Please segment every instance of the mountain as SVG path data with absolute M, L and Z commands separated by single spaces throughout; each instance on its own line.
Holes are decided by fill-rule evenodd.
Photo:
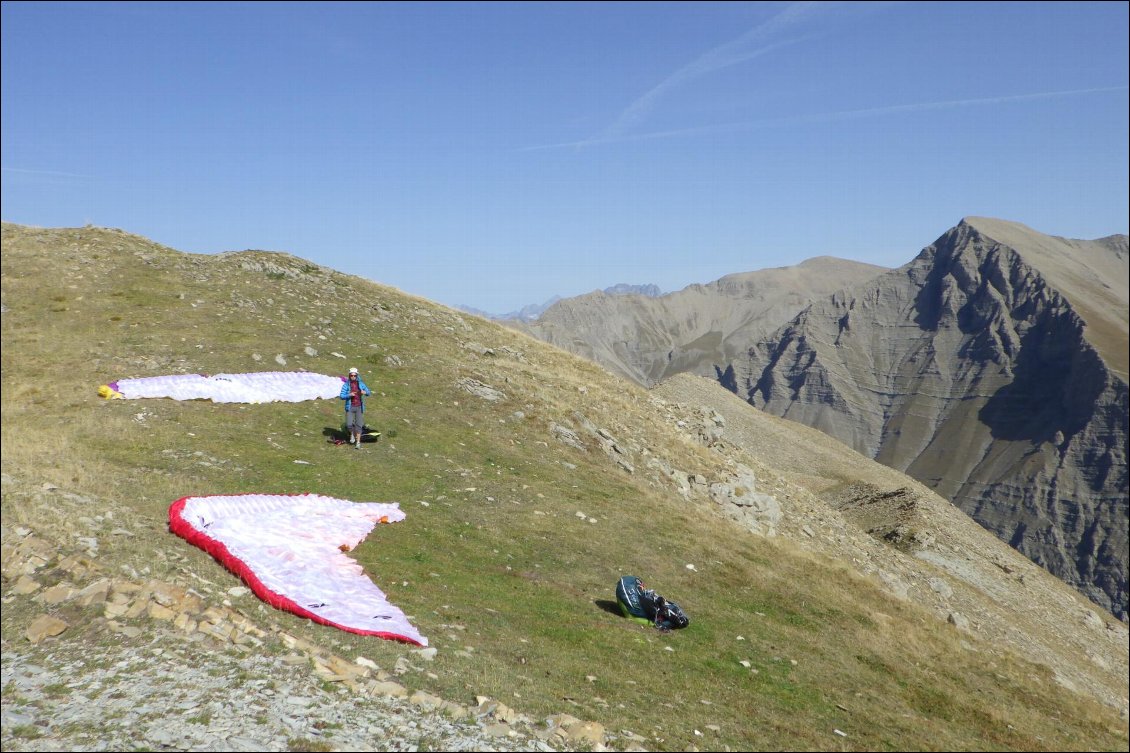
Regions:
M 639 285 L 624 283 L 620 283 L 606 288 L 602 291 L 609 295 L 639 295 L 652 298 L 661 296 L 663 294 L 661 289 L 656 284 L 645 284 Z
M 903 267 L 815 303 L 732 365 L 736 391 L 760 409 L 824 430 L 864 454 L 921 480 L 1023 553 L 1125 620 L 1127 615 L 1127 238 L 1122 235 L 1089 242 L 1048 237 L 1018 224 L 983 218 L 967 218 Z
M 711 376 L 758 408 L 825 431 L 861 452 L 926 483 L 1009 543 L 1124 620 L 1127 616 L 1127 236 L 1081 241 L 1050 237 L 1013 222 L 969 217 L 904 266 L 876 276 L 878 269 L 852 268 L 803 279 L 798 275 L 812 264 L 823 270 L 832 260 L 814 260 L 798 267 L 749 274 L 771 293 L 725 290 L 726 279 L 678 293 L 678 307 L 663 307 L 675 294 L 657 302 L 613 301 L 590 295 L 562 301 L 523 331 L 591 359 L 645 386 L 682 372 Z
M 487 312 L 483 310 L 467 306 L 456 306 L 458 310 L 488 319 L 494 320 L 511 319 L 525 321 L 536 319 L 543 312 L 559 300 L 560 296 L 553 296 L 542 304 L 530 304 L 518 310 L 500 315 Z
M 500 321 L 511 320 L 519 322 L 530 322 L 536 320 L 548 309 L 563 298 L 555 295 L 541 304 L 530 304 L 518 310 L 501 315 L 488 313 L 481 310 L 465 306 L 458 307 L 460 310 L 490 319 Z M 634 295 L 640 295 L 648 297 L 656 297 L 662 294 L 660 288 L 653 284 L 636 285 L 624 283 L 620 283 L 604 289 L 604 293 L 611 296 Z
M 496 316 L 484 310 L 469 306 L 463 305 L 456 305 L 454 308 L 459 311 L 481 317 L 485 319 L 492 319 Z
M 3 591 L 4 750 L 165 748 L 310 749 L 404 747 L 470 749 L 459 735 L 497 736 L 497 749 L 895 749 L 1122 750 L 1128 745 L 1128 629 L 913 480 L 820 433 L 756 410 L 712 381 L 684 376 L 649 390 L 515 330 L 281 252 L 186 254 L 120 230 L 33 228 L 3 224 L 0 495 Z M 427 652 L 314 624 L 260 602 L 214 559 L 168 531 L 168 507 L 185 496 L 260 492 L 399 503 L 407 519 L 378 529 L 348 554 L 429 639 Z M 339 374 L 357 365 L 373 391 L 366 417 L 384 436 L 361 451 L 332 443 L 343 422 L 339 401 L 252 404 L 101 399 L 98 385 L 130 377 L 293 370 Z M 613 600 L 616 580 L 636 574 L 686 610 L 691 627 L 666 634 L 624 619 Z
M 730 363 L 754 342 L 799 312 L 812 296 L 831 292 L 849 283 L 866 280 L 886 270 L 882 267 L 820 256 L 795 266 L 729 275 L 708 284 L 688 286 L 682 290 L 652 298 L 624 297 L 601 291 L 559 301 L 533 322 L 506 321 L 510 326 L 589 359 L 644 386 L 651 386 L 674 374 L 685 372 L 714 376 L 718 364 Z

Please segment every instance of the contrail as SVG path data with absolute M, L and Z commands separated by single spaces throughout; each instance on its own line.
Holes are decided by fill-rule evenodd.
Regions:
M 28 175 L 38 175 L 62 177 L 83 178 L 84 180 L 93 176 L 77 174 L 66 172 L 46 170 L 5 167 L 0 167 L 3 172 L 16 173 Z
M 635 134 L 624 134 L 580 141 L 524 148 L 520 151 L 528 151 L 587 146 L 599 144 L 739 132 L 753 129 L 840 121 L 914 112 L 1011 103 L 1108 92 L 1127 91 L 1130 87 L 1118 86 L 1044 92 L 1014 95 L 893 105 L 854 110 L 838 111 L 801 116 L 766 119 Z
M 909 112 L 980 105 L 1000 104 L 1087 94 L 1127 90 L 1128 86 L 1120 86 L 1056 91 L 982 98 L 978 98 L 898 105 L 828 113 L 799 118 L 788 119 L 792 122 L 836 120 L 883 115 L 902 112 Z
M 829 4 L 820 2 L 801 2 L 790 4 L 774 16 L 736 38 L 712 48 L 690 63 L 677 70 L 627 106 L 613 122 L 600 133 L 590 138 L 574 142 L 521 148 L 517 151 L 529 151 L 567 147 L 579 148 L 599 144 L 648 137 L 644 136 L 629 137 L 626 133 L 645 119 L 668 92 L 705 75 L 749 60 L 786 46 L 808 40 L 816 35 L 808 34 L 786 39 L 779 38 L 784 31 L 814 15 L 819 8 Z
M 802 41 L 808 37 L 800 37 L 787 40 L 773 41 L 782 31 L 810 16 L 819 3 L 805 3 L 792 4 L 767 21 L 751 29 L 741 36 L 707 51 L 694 61 L 682 67 L 629 105 L 606 130 L 592 141 L 597 142 L 618 137 L 642 120 L 668 91 L 709 73 L 741 63 L 779 48 Z

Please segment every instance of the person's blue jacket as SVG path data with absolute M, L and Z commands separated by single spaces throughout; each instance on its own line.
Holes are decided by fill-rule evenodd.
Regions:
M 344 402 L 344 410 L 348 412 L 350 405 L 350 383 L 349 385 L 348 377 L 343 385 L 339 396 Z M 361 411 L 364 412 L 364 397 L 371 395 L 371 392 L 365 383 L 358 376 L 358 383 L 361 393 Z

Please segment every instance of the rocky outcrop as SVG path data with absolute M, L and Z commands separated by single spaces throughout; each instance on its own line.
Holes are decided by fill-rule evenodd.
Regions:
M 1122 619 L 1127 616 L 1127 261 L 1125 235 L 1089 242 L 1049 238 L 1017 224 L 968 218 L 921 252 L 910 264 L 812 305 L 771 336 L 752 346 L 733 366 L 731 388 L 758 408 L 820 429 L 867 455 L 918 479 L 960 507 L 988 529 Z
M 811 298 L 873 277 L 885 270 L 881 267 L 821 256 L 795 266 L 730 275 L 705 285 L 692 285 L 680 291 L 657 297 L 598 292 L 559 301 L 534 321 L 509 320 L 504 323 L 571 352 L 596 361 L 612 371 L 648 387 L 672 375 L 685 372 L 714 377 L 747 349 L 749 343 L 760 339 L 801 310 Z
M 376 737 L 388 749 L 414 749 L 424 740 L 442 740 L 449 750 L 604 750 L 616 733 L 607 734 L 603 725 L 559 712 L 540 722 L 488 696 L 475 695 L 473 705 L 447 700 L 423 690 L 412 690 L 399 680 L 435 658 L 436 648 L 414 649 L 388 672 L 363 655 L 350 660 L 273 624 L 263 625 L 226 599 L 218 605 L 194 589 L 152 578 L 140 582 L 114 575 L 90 557 L 62 554 L 53 543 L 19 527 L 3 543 L 0 563 L 4 584 L 14 584 L 4 599 L 7 605 L 18 597 L 48 609 L 67 609 L 79 632 L 115 635 L 113 645 L 88 669 L 89 647 L 60 639 L 72 626 L 62 618 L 45 612 L 31 621 L 22 638 L 51 653 L 19 656 L 5 637 L 4 687 L 21 689 L 4 707 L 5 749 L 80 749 L 96 728 L 101 746 L 192 749 L 224 741 L 224 749 L 258 751 L 301 746 L 300 732 L 317 739 L 318 749 L 330 749 L 325 730 L 337 730 L 337 745 L 349 749 L 372 748 Z M 79 666 L 96 677 L 92 684 L 118 687 L 107 703 L 76 704 L 50 691 L 53 675 L 73 679 Z M 181 707 L 198 711 L 185 721 L 154 698 L 181 697 Z M 187 660 L 186 646 L 211 649 L 206 662 Z M 288 652 L 279 658 L 262 650 L 266 642 L 277 643 Z M 47 747 L 26 748 L 22 743 L 50 733 Z M 250 592 L 241 585 L 227 591 L 234 599 Z M 249 706 L 258 712 L 255 725 L 246 724 Z M 45 660 L 55 665 L 50 672 L 36 664 Z M 269 714 L 261 704 L 276 698 Z M 134 692 L 121 692 L 123 683 Z

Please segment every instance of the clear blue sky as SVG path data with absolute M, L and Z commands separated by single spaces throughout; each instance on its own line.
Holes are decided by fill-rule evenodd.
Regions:
M 113 226 L 195 254 L 254 248 L 283 251 L 449 305 L 469 305 L 495 314 L 620 283 L 655 283 L 667 292 L 732 273 L 793 264 L 823 254 L 897 267 L 969 214 L 1019 221 L 1047 234 L 1089 239 L 1128 231 L 1128 29 L 1128 3 L 321 3 L 2 3 L 2 219 L 44 227 Z

